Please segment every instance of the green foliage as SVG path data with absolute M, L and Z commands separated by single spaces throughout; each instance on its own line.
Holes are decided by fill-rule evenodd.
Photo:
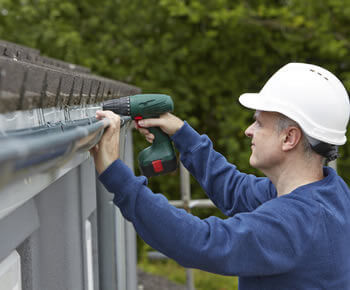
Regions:
M 168 93 L 175 99 L 175 114 L 187 121 L 200 132 L 208 134 L 214 142 L 214 147 L 243 171 L 259 174 L 248 165 L 250 152 L 249 141 L 243 134 L 250 121 L 253 113 L 241 107 L 237 100 L 241 93 L 259 91 L 270 75 L 283 65 L 291 61 L 308 62 L 318 64 L 332 71 L 350 88 L 350 0 L 289 0 L 255 0 L 251 1 L 207 0 L 160 0 L 140 1 L 102 0 L 98 2 L 90 0 L 0 0 L 0 38 L 37 48 L 49 56 L 90 67 L 94 72 L 139 86 L 146 92 Z M 150 183 L 153 190 L 164 192 L 171 200 L 180 198 L 177 173 L 168 176 L 154 178 Z M 342 158 L 338 162 L 340 174 L 350 183 L 350 142 L 341 149 Z M 192 180 L 192 191 L 195 198 L 205 197 L 198 184 Z M 147 145 L 141 137 L 135 135 L 135 148 L 138 152 Z
M 332 71 L 350 88 L 350 0 L 289 0 L 254 0 L 250 1 L 208 0 L 155 0 L 141 1 L 101 0 L 97 2 L 90 0 L 0 0 L 0 38 L 36 48 L 48 56 L 90 67 L 93 72 L 139 86 L 146 92 L 169 93 L 175 100 L 175 114 L 187 121 L 200 132 L 208 134 L 214 142 L 215 148 L 243 171 L 259 174 L 249 166 L 250 142 L 244 135 L 244 130 L 251 121 L 253 113 L 241 107 L 238 102 L 239 95 L 245 92 L 258 92 L 270 75 L 283 65 L 292 61 L 306 62 L 318 64 Z M 170 199 L 180 199 L 178 173 L 154 178 L 149 183 L 153 190 L 163 192 Z M 350 184 L 350 143 L 341 148 L 342 158 L 338 161 L 339 172 Z M 192 194 L 194 198 L 204 198 L 203 192 L 197 183 L 192 179 Z M 139 151 L 147 145 L 139 135 L 135 133 L 135 152 Z M 202 217 L 218 213 L 211 210 L 196 210 Z M 197 289 L 209 289 L 208 286 L 197 285 Z
M 186 283 L 186 274 L 185 269 L 172 260 L 160 261 L 156 261 L 152 262 L 144 258 L 138 265 L 145 271 L 149 273 L 166 277 L 171 280 L 177 283 L 185 285 Z M 195 289 L 200 290 L 233 290 L 238 289 L 238 280 L 236 277 L 232 277 L 219 275 L 197 270 L 193 270 L 193 275 L 194 279 Z

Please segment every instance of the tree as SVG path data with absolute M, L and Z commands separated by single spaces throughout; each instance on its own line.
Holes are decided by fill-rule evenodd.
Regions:
M 94 72 L 139 86 L 146 92 L 168 93 L 174 98 L 176 114 L 187 120 L 199 131 L 208 134 L 214 142 L 215 148 L 244 171 L 258 173 L 248 165 L 250 152 L 249 141 L 244 135 L 244 130 L 251 120 L 253 113 L 241 108 L 237 100 L 242 92 L 258 92 L 271 74 L 283 65 L 292 61 L 315 63 L 327 68 L 339 76 L 346 86 L 350 87 L 349 27 L 350 13 L 350 0 L 303 1 L 299 0 L 250 1 L 208 0 L 159 0 L 140 1 L 101 0 L 98 4 L 90 0 L 83 1 L 51 0 L 0 0 L 0 37 L 4 39 L 33 47 L 52 57 L 90 67 Z M 166 193 L 172 199 L 178 198 L 178 179 L 176 175 L 154 178 L 151 182 L 152 188 Z M 341 148 L 342 158 L 338 161 L 340 174 L 349 182 L 350 158 L 350 144 Z M 193 181 L 193 195 L 198 198 L 203 196 L 202 189 Z M 140 151 L 146 144 L 137 136 L 136 151 Z

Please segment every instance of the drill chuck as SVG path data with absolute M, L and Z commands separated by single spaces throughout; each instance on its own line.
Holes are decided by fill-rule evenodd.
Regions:
M 130 97 L 121 97 L 123 98 L 114 99 L 105 101 L 103 104 L 103 110 L 109 110 L 114 112 L 120 115 L 129 116 L 131 115 L 130 106 Z

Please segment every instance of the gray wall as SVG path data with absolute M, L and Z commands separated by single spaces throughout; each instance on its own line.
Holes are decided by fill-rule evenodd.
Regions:
M 81 290 L 102 290 L 106 289 L 137 290 L 136 257 L 136 235 L 132 226 L 124 220 L 112 202 L 113 195 L 109 193 L 96 181 L 93 160 L 85 156 L 80 162 L 71 163 L 71 168 L 65 169 L 64 174 L 56 179 L 49 185 L 27 184 L 28 192 L 34 188 L 46 187 L 35 194 L 23 204 L 0 219 L 0 262 L 14 250 L 19 253 L 21 260 L 22 290 L 60 290 L 64 289 Z M 133 166 L 132 157 L 132 142 L 130 130 L 125 127 L 121 134 L 122 146 L 122 157 L 131 168 Z M 87 242 L 88 228 L 91 224 L 91 243 Z M 8 188 L 0 190 L 0 203 L 3 193 L 8 195 Z M 17 200 L 21 192 L 26 193 L 25 185 L 16 195 Z M 40 183 L 40 178 L 33 176 L 34 183 Z

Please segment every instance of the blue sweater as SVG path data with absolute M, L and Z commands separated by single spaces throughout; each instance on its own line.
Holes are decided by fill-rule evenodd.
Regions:
M 147 186 L 147 179 L 142 176 L 136 178 L 132 172 L 121 160 L 117 160 L 98 177 L 108 190 L 115 194 L 114 203 L 119 207 L 125 218 L 133 223 L 138 234 L 152 247 L 172 258 L 182 265 L 224 275 L 239 275 L 239 289 L 259 290 L 288 289 L 350 289 L 350 191 L 345 182 L 329 167 L 324 168 L 325 179 L 298 188 L 287 195 L 277 197 L 276 189 L 269 179 L 241 173 L 220 154 L 213 149 L 210 139 L 205 135 L 200 135 L 186 123 L 172 138 L 181 155 L 181 159 L 185 166 L 202 186 L 211 200 L 229 218 L 223 219 L 212 217 L 202 220 L 170 205 L 163 195 L 153 193 Z

